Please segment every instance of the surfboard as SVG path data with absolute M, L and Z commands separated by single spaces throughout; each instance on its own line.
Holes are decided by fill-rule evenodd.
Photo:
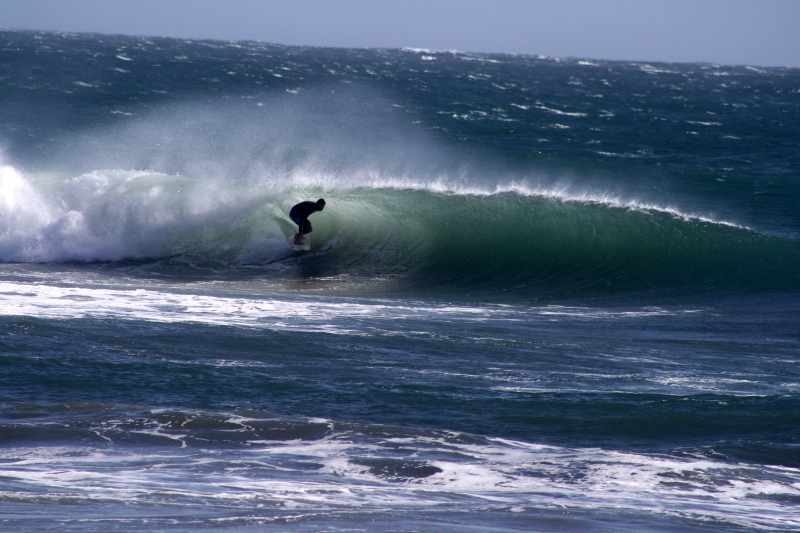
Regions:
M 295 241 L 295 235 L 291 235 L 287 241 L 292 250 L 299 251 L 306 251 L 310 250 L 310 237 L 307 235 L 304 237 L 303 244 L 295 244 L 294 239 Z

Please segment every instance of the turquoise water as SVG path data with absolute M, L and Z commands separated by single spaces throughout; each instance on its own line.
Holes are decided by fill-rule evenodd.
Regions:
M 166 531 L 793 531 L 800 525 L 799 397 L 800 273 L 799 70 L 699 64 L 648 64 L 414 50 L 342 50 L 226 42 L 2 31 L 0 43 L 0 519 L 3 530 Z M 323 197 L 328 206 L 312 216 L 311 252 L 290 251 L 288 210 L 295 202 Z

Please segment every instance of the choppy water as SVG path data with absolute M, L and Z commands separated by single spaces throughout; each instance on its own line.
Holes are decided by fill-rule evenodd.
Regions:
M 792 531 L 800 527 L 800 210 L 800 70 L 715 65 L 630 63 L 413 50 L 341 50 L 240 43 L 0 31 L 0 529 L 12 531 L 521 531 Z M 291 205 L 320 196 L 327 200 L 326 211 L 312 215 L 311 252 L 289 251 Z

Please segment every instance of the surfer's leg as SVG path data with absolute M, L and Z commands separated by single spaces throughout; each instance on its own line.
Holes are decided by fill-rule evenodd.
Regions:
M 296 215 L 290 213 L 290 218 L 294 223 L 298 225 L 298 233 L 300 230 L 300 217 Z
M 312 227 L 309 221 L 306 218 L 301 227 L 299 224 L 298 232 L 295 237 L 295 244 L 303 244 L 303 239 L 304 235 L 309 233 L 312 231 Z

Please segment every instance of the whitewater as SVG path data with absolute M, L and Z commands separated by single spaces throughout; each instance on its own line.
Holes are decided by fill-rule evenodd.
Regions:
M 800 70 L 723 65 L 616 62 L 427 50 L 337 49 L 231 42 L 0 30 L 0 529 L 12 531 L 476 531 L 793 531 L 800 527 L 800 371 L 800 174 Z M 325 197 L 326 210 L 312 215 L 311 252 L 292 252 L 286 240 L 296 230 L 287 213 L 295 203 Z

